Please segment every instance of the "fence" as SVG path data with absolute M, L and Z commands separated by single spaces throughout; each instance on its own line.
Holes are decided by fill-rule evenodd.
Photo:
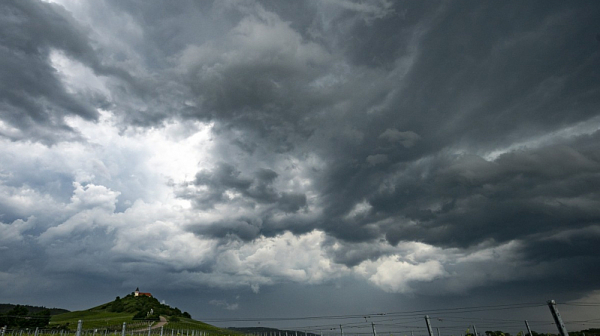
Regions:
M 155 322 L 136 322 L 107 326 L 103 328 L 83 329 L 83 321 L 79 320 L 77 330 L 63 330 L 34 328 L 36 329 L 12 329 L 2 328 L 0 336 L 239 336 L 243 335 L 262 336 L 353 336 L 367 335 L 378 336 L 376 326 L 387 326 L 382 322 L 367 322 L 367 318 L 372 316 L 364 316 L 365 322 L 359 326 L 357 323 L 339 324 L 339 328 L 313 326 L 304 328 L 304 332 L 275 330 L 258 332 L 246 332 L 223 329 L 216 329 L 209 325 L 194 325 L 187 323 L 174 322 L 170 323 L 160 322 L 154 325 Z M 395 330 L 394 334 L 415 336 L 413 331 L 419 331 L 419 336 L 441 336 L 440 330 L 448 327 L 432 325 L 430 317 L 421 315 L 421 326 L 403 324 L 402 330 Z M 553 319 L 553 323 L 557 329 L 557 336 L 570 336 L 554 301 L 550 300 L 547 304 Z M 494 332 L 477 333 L 477 325 L 468 325 L 473 331 L 457 332 L 461 336 L 504 336 L 504 334 L 498 335 Z M 533 336 L 544 335 L 531 330 L 527 320 L 521 320 L 520 324 L 527 329 L 527 334 L 521 331 L 520 336 Z M 417 316 L 417 311 L 404 316 L 399 313 L 393 313 L 386 316 L 395 315 L 396 320 L 409 317 L 413 322 Z M 369 328 L 363 332 L 348 332 L 349 328 Z M 580 334 L 576 336 L 600 336 L 596 333 Z M 511 308 L 522 308 L 531 306 L 507 305 Z M 452 329 L 446 329 L 444 334 L 448 336 Z M 211 330 L 202 330 L 203 326 L 211 328 Z M 386 329 L 385 334 L 394 335 Z M 473 312 L 473 310 L 465 310 L 465 312 Z M 354 316 L 354 318 L 361 318 L 361 316 Z M 498 306 L 500 310 L 505 307 Z

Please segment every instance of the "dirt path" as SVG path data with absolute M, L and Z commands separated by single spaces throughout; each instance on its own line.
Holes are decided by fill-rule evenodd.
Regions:
M 150 328 L 151 330 L 160 328 L 168 323 L 168 322 L 166 318 L 162 316 L 159 316 L 159 322 L 155 324 L 153 324 Z M 132 331 L 134 332 L 141 332 L 148 331 L 148 327 L 136 330 Z

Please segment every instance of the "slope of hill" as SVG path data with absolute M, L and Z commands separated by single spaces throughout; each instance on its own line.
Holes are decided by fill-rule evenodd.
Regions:
M 150 325 L 155 327 L 161 324 L 165 329 L 182 330 L 198 330 L 207 331 L 213 334 L 232 334 L 229 330 L 223 329 L 192 319 L 189 313 L 183 312 L 177 308 L 162 304 L 155 297 L 141 296 L 136 296 L 132 293 L 122 298 L 118 297 L 113 301 L 86 310 L 70 312 L 52 316 L 50 323 L 50 328 L 63 328 L 73 330 L 77 328 L 78 319 L 83 321 L 83 329 L 94 329 L 112 331 L 120 331 L 124 321 L 128 331 L 132 331 L 144 329 Z M 167 324 L 157 323 L 162 315 L 167 320 Z

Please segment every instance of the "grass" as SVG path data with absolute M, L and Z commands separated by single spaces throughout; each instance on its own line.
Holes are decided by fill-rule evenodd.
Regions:
M 49 327 L 57 325 L 63 325 L 68 323 L 68 328 L 71 330 L 76 330 L 79 319 L 83 321 L 83 329 L 98 329 L 121 330 L 123 321 L 128 324 L 139 323 L 139 321 L 133 321 L 132 319 L 134 314 L 125 312 L 121 313 L 108 312 L 104 310 L 88 310 L 84 311 L 76 311 L 52 316 L 50 322 Z
M 213 333 L 225 334 L 229 334 L 236 333 L 229 330 L 225 330 L 202 322 L 191 319 L 185 318 L 180 318 L 180 322 L 169 322 L 164 328 L 168 330 L 174 329 L 175 330 L 192 330 L 205 331 Z
M 105 310 L 88 310 L 84 311 L 76 311 L 53 316 L 48 327 L 51 328 L 58 325 L 64 325 L 68 323 L 68 329 L 72 331 L 77 329 L 78 320 L 83 320 L 82 330 L 91 330 L 98 329 L 98 336 L 103 335 L 100 331 L 108 330 L 109 331 L 118 331 L 119 335 L 122 328 L 123 321 L 127 323 L 127 332 L 144 330 L 148 326 L 148 322 L 132 319 L 134 314 L 128 313 L 120 313 L 108 312 Z M 219 328 L 209 324 L 187 318 L 179 317 L 179 322 L 168 322 L 163 328 L 165 336 L 170 336 L 173 329 L 175 334 L 179 331 L 183 332 L 192 331 L 203 331 L 215 335 L 236 335 L 241 333 L 233 331 Z M 160 329 L 156 329 L 151 332 L 154 334 L 160 331 Z

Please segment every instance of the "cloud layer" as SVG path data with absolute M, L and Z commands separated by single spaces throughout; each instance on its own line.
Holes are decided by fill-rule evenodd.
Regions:
M 566 3 L 474 3 L 363 1 L 309 1 L 285 5 L 277 1 L 146 2 L 112 1 L 52 2 L 4 1 L 0 6 L 0 255 L 0 294 L 26 295 L 27 288 L 16 283 L 40 271 L 45 281 L 27 280 L 44 288 L 96 281 L 126 287 L 169 283 L 174 289 L 207 288 L 222 290 L 246 288 L 259 295 L 265 287 L 290 284 L 299 286 L 342 285 L 346 281 L 366 283 L 381 291 L 403 295 L 462 295 L 474 290 L 485 292 L 535 281 L 542 284 L 529 294 L 536 298 L 558 280 L 567 299 L 583 298 L 597 290 L 600 234 L 600 132 L 598 67 L 600 56 L 598 40 L 600 6 L 592 2 Z M 208 304 L 230 311 L 240 311 L 238 299 L 206 298 Z

